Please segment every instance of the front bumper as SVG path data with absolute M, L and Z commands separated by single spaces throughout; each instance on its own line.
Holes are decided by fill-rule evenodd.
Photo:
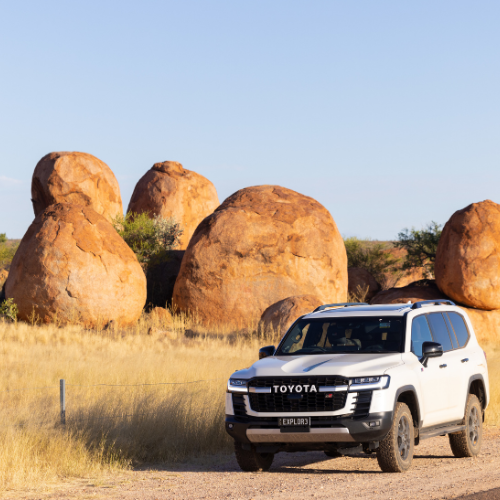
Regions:
M 330 419 L 324 418 L 313 421 L 308 432 L 290 432 L 290 428 L 282 429 L 278 426 L 278 418 L 273 419 L 269 418 L 263 419 L 255 417 L 246 417 L 227 415 L 225 423 L 226 432 L 237 441 L 247 444 L 266 444 L 270 443 L 287 445 L 300 444 L 302 448 L 309 443 L 315 448 L 318 443 L 369 443 L 382 440 L 388 433 L 392 425 L 393 413 L 392 412 L 374 413 L 360 419 L 355 419 L 351 417 L 342 417 Z

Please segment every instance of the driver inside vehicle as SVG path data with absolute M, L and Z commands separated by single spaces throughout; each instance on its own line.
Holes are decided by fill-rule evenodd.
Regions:
M 404 336 L 404 319 L 399 317 L 352 317 L 350 318 L 326 318 L 322 319 L 300 320 L 286 336 L 280 348 L 280 354 L 330 353 L 355 352 L 402 352 Z

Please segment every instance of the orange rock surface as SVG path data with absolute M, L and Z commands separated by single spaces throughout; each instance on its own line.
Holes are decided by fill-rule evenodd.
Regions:
M 260 318 L 266 308 L 287 297 L 308 294 L 316 295 L 323 302 L 345 302 L 347 293 L 347 258 L 343 240 L 331 215 L 323 206 L 313 199 L 283 187 L 266 185 L 243 189 L 230 196 L 214 213 L 203 220 L 194 234 L 184 256 L 174 290 L 173 302 L 183 311 L 197 312 L 201 320 L 207 323 L 232 323 L 244 326 Z
M 303 315 L 311 312 L 323 303 L 319 298 L 313 295 L 300 295 L 286 298 L 268 307 L 262 315 L 261 320 L 263 327 L 267 330 L 272 330 L 277 333 L 285 333 L 298 318 Z
M 19 318 L 27 321 L 34 311 L 45 323 L 56 319 L 64 323 L 78 321 L 88 327 L 94 327 L 114 321 L 116 325 L 126 325 L 134 323 L 139 317 L 146 301 L 146 278 L 135 255 L 109 222 L 89 207 L 70 204 L 57 204 L 49 207 L 36 217 L 23 238 L 13 260 L 5 288 L 6 297 L 13 298 L 19 309 Z
M 119 215 L 123 215 L 122 202 L 118 183 L 111 169 L 102 161 L 90 154 L 77 152 L 53 152 L 43 157 L 38 163 L 33 173 L 31 190 L 32 194 L 32 200 L 35 216 L 39 214 L 49 206 L 56 203 L 71 203 L 90 207 L 109 221 Z
M 443 299 L 449 299 L 437 287 L 434 280 L 422 280 L 403 287 L 393 288 L 379 292 L 370 302 L 372 304 L 395 304 L 412 302 L 413 303 L 424 300 Z
M 365 300 L 369 300 L 375 296 L 380 290 L 380 286 L 370 272 L 363 268 L 351 267 L 348 270 L 348 288 L 349 294 L 360 297 L 366 292 L 367 292 Z
M 436 281 L 438 286 L 443 292 L 454 300 L 466 306 L 486 310 L 500 309 L 500 205 L 489 200 L 472 204 L 465 208 L 454 213 L 445 226 L 438 245 L 435 267 Z
M 215 187 L 209 180 L 197 173 L 186 169 L 180 163 L 169 161 L 157 163 L 140 179 L 135 188 L 128 207 L 128 212 L 147 213 L 151 216 L 158 215 L 166 219 L 173 218 L 180 224 L 184 232 L 180 239 L 179 249 L 186 249 L 191 237 L 199 223 L 219 206 L 219 200 Z

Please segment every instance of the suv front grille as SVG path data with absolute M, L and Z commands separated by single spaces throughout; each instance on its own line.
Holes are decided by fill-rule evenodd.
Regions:
M 287 393 L 249 393 L 250 406 L 253 411 L 260 412 L 313 412 L 334 411 L 342 409 L 346 404 L 347 391 L 329 393 L 315 392 L 301 393 L 302 399 L 289 399 Z M 323 376 L 321 377 L 274 377 L 253 379 L 249 383 L 249 387 L 272 387 L 276 385 L 295 385 L 314 384 L 318 387 L 348 385 L 348 379 L 338 376 Z M 330 393 L 332 397 L 327 397 Z

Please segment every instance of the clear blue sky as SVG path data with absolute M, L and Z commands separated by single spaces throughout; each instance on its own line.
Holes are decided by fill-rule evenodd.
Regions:
M 38 160 L 50 151 L 71 150 L 90 152 L 107 163 L 118 177 L 125 209 L 136 182 L 156 161 L 174 160 L 212 180 L 222 200 L 240 188 L 261 184 L 279 184 L 313 197 L 329 208 L 342 234 L 391 240 L 403 227 L 419 227 L 433 220 L 444 223 L 456 209 L 488 198 L 500 203 L 500 2 L 488 1 L 290 1 L 104 1 L 4 1 L 0 4 L 0 231 L 11 237 L 22 237 L 33 217 L 30 199 L 31 174 Z

